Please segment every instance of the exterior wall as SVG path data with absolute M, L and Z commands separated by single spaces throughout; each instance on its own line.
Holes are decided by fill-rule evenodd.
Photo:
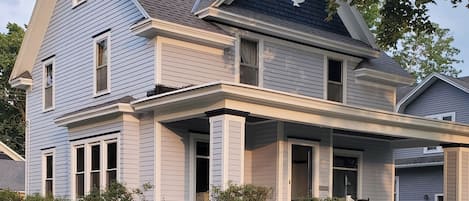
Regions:
M 129 114 L 123 114 L 123 125 L 121 137 L 120 158 L 120 168 L 122 181 L 131 189 L 140 188 L 140 162 L 139 158 L 140 152 L 139 147 L 140 139 L 140 127 L 139 129 L 140 122 L 137 118 Z
M 190 85 L 197 85 L 221 80 L 233 82 L 234 80 L 234 50 L 229 48 L 224 50 L 195 44 L 167 38 L 158 37 L 157 45 L 161 45 L 157 50 L 162 52 L 157 54 L 161 56 L 161 84 L 173 87 L 182 87 Z
M 424 195 L 429 195 L 430 201 L 434 200 L 435 194 L 443 194 L 443 166 L 434 166 L 432 167 L 406 168 L 396 169 L 396 176 L 399 176 L 399 201 L 408 201 L 423 200 Z
M 424 154 L 424 148 L 422 147 L 416 147 L 412 148 L 394 149 L 394 158 L 396 159 L 415 158 L 428 156 L 432 156 L 443 155 L 443 152 L 439 153 L 436 153 Z
M 140 154 L 139 152 L 140 160 L 140 186 L 146 184 L 155 185 L 154 180 L 155 164 L 154 166 L 155 160 L 155 140 L 154 117 L 153 113 L 149 113 L 141 116 L 140 123 Z M 151 190 L 144 192 L 145 198 L 152 200 L 154 195 L 154 190 Z
M 32 72 L 33 84 L 31 91 L 27 93 L 27 112 L 30 126 L 29 166 L 29 193 L 39 193 L 41 189 L 41 149 L 56 146 L 56 164 L 55 195 L 60 196 L 70 196 L 70 153 L 69 134 L 66 128 L 56 126 L 53 120 L 65 114 L 83 108 L 117 99 L 127 95 L 137 98 L 145 97 L 147 91 L 154 87 L 154 44 L 147 39 L 135 36 L 128 28 L 143 17 L 135 6 L 132 1 L 119 0 L 117 1 L 88 1 L 72 10 L 72 1 L 58 1 L 35 65 Z M 100 97 L 93 97 L 93 36 L 111 27 L 111 93 Z M 42 109 L 42 60 L 55 54 L 55 110 L 44 113 Z M 118 130 L 123 127 L 115 125 L 113 127 L 100 129 L 99 134 L 107 130 Z M 98 130 L 91 131 L 79 135 L 89 135 Z
M 417 98 L 406 107 L 403 113 L 408 114 L 420 116 L 425 116 L 444 113 L 452 112 L 456 112 L 456 117 L 455 121 L 463 123 L 469 123 L 469 110 L 464 110 L 464 108 L 469 108 L 469 104 L 467 101 L 469 98 L 469 94 L 462 91 L 445 82 L 438 80 L 431 86 L 426 90 Z
M 355 150 L 363 150 L 363 166 L 361 171 L 362 175 L 362 198 L 377 201 L 391 201 L 393 197 L 394 162 L 393 161 L 392 150 L 390 142 L 384 141 L 372 140 L 339 136 L 335 135 L 333 139 L 334 148 L 343 148 Z

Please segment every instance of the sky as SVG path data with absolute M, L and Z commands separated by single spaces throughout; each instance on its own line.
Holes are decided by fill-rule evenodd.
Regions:
M 447 0 L 438 0 L 438 5 L 430 7 L 430 12 L 431 20 L 439 24 L 443 28 L 450 28 L 450 33 L 455 39 L 453 46 L 461 50 L 458 59 L 465 60 L 465 63 L 455 65 L 456 68 L 464 71 L 459 76 L 469 76 L 469 23 L 466 22 L 469 20 L 469 10 L 463 6 L 459 6 L 458 8 L 452 8 L 451 3 Z M 4 32 L 6 31 L 5 27 L 8 22 L 15 22 L 21 25 L 28 24 L 34 5 L 35 0 L 0 0 L 0 32 Z

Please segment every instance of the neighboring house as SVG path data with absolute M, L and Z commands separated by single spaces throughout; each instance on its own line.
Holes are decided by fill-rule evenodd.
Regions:
M 432 74 L 417 85 L 412 87 L 403 87 L 398 90 L 398 100 L 397 111 L 401 113 L 448 121 L 454 121 L 462 123 L 469 124 L 469 77 L 453 78 L 448 76 L 436 74 Z M 399 187 L 398 193 L 399 201 L 409 201 L 425 199 L 438 201 L 443 200 L 444 155 L 442 146 L 430 146 L 428 147 L 421 147 L 401 149 L 395 150 L 396 182 Z
M 24 193 L 25 189 L 25 161 L 23 157 L 14 151 L 6 145 L 0 141 L 0 190 L 9 190 L 21 193 Z
M 393 147 L 469 142 L 469 126 L 394 113 L 396 87 L 413 84 L 413 78 L 384 53 L 378 50 L 364 20 L 355 8 L 343 4 L 331 22 L 325 21 L 326 2 L 322 0 L 308 0 L 295 6 L 291 0 L 86 0 L 39 0 L 36 5 L 10 80 L 12 86 L 26 90 L 27 125 L 26 139 L 27 173 L 26 192 L 48 194 L 75 199 L 95 188 L 102 188 L 116 180 L 134 189 L 148 182 L 155 188 L 144 193 L 148 199 L 160 201 L 207 200 L 211 186 L 225 188 L 230 181 L 236 184 L 247 183 L 272 187 L 274 200 L 295 200 L 306 197 L 347 197 L 377 201 L 393 200 L 394 174 Z M 448 200 L 460 200 L 458 196 L 467 185 L 453 180 L 467 178 L 450 168 L 447 172 L 455 175 L 448 178 Z M 452 156 L 469 152 L 463 145 L 449 144 L 445 150 Z M 469 160 L 450 160 L 445 165 L 455 167 Z

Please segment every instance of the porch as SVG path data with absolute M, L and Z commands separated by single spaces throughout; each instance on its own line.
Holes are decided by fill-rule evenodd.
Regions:
M 203 193 L 211 186 L 226 187 L 229 181 L 236 183 L 251 183 L 257 185 L 271 187 L 274 191 L 273 200 L 293 200 L 306 197 L 350 197 L 354 199 L 393 200 L 394 178 L 393 148 L 420 146 L 431 146 L 443 144 L 454 148 L 446 148 L 444 153 L 457 156 L 468 153 L 464 145 L 454 143 L 469 142 L 469 127 L 455 123 L 431 120 L 381 111 L 359 108 L 312 98 L 236 84 L 226 83 L 212 83 L 154 96 L 131 103 L 137 112 L 154 111 L 156 139 L 156 184 L 155 188 L 156 200 L 204 200 L 208 195 Z M 447 177 L 446 200 L 461 200 L 460 191 L 465 185 L 457 182 L 468 176 L 457 173 L 460 164 L 469 160 L 459 160 L 457 158 L 445 160 L 445 172 L 456 177 Z

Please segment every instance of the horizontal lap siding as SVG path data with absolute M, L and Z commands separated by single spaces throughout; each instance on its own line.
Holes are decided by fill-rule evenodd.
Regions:
M 217 81 L 234 81 L 234 69 L 233 65 L 234 57 L 234 53 L 232 49 L 212 51 L 213 48 L 205 48 L 201 49 L 199 45 L 192 47 L 185 47 L 178 44 L 174 44 L 162 42 L 162 61 L 161 59 L 162 67 L 162 84 L 174 87 L 181 87 L 191 85 L 197 85 Z
M 122 180 L 130 189 L 140 188 L 140 180 L 139 171 L 140 167 L 139 152 L 140 154 L 139 145 L 139 137 L 140 135 L 139 120 L 132 116 L 125 113 L 124 118 L 123 127 L 121 136 L 120 159 L 121 157 L 120 166 Z
M 229 133 L 229 154 L 228 158 L 229 162 L 228 177 L 231 182 L 239 184 L 241 183 L 241 173 L 242 175 L 241 166 L 241 155 L 243 151 L 244 153 L 244 146 L 241 150 L 241 129 L 245 130 L 243 129 L 245 128 L 241 128 L 241 122 L 237 121 L 228 121 Z
M 131 1 L 119 0 L 117 1 L 88 1 L 72 10 L 72 1 L 58 1 L 41 48 L 32 72 L 33 82 L 32 90 L 27 96 L 27 112 L 30 123 L 30 136 L 31 142 L 29 159 L 30 181 L 30 188 L 28 193 L 39 193 L 41 189 L 41 148 L 56 146 L 56 195 L 70 197 L 70 155 L 69 134 L 65 127 L 59 127 L 54 123 L 55 119 L 67 113 L 120 98 L 129 95 L 139 98 L 146 97 L 146 91 L 152 89 L 154 85 L 154 43 L 147 39 L 136 36 L 129 29 L 133 24 L 143 17 Z M 93 40 L 92 36 L 111 27 L 111 93 L 98 98 L 93 98 Z M 41 60 L 55 54 L 55 110 L 47 113 L 42 113 L 42 64 Z M 88 136 L 110 131 L 120 130 L 121 126 L 115 125 L 99 127 L 75 134 L 71 137 Z
M 422 200 L 425 194 L 426 195 L 430 196 L 430 200 L 433 200 L 435 194 L 443 194 L 443 166 L 435 166 L 433 167 L 404 168 L 396 169 L 396 176 L 399 176 L 399 201 L 407 201 Z
M 210 183 L 213 185 L 217 186 L 221 186 L 223 181 L 223 171 L 224 167 L 223 160 L 223 148 L 224 150 L 223 143 L 224 139 L 223 132 L 223 120 L 219 119 L 221 120 L 215 120 L 211 123 L 210 144 L 210 154 L 211 152 L 210 161 L 210 179 Z
M 324 59 L 323 55 L 316 54 L 266 41 L 264 45 L 264 67 L 263 76 L 264 74 L 263 83 L 265 88 L 298 94 L 319 98 L 323 98 L 323 71 Z
M 155 138 L 153 113 L 149 113 L 142 116 L 140 123 L 140 188 L 143 184 L 147 184 L 155 185 L 154 180 L 154 172 L 155 154 L 154 156 L 155 150 Z M 143 193 L 147 199 L 152 200 L 154 199 L 153 194 L 154 190 L 151 189 Z

